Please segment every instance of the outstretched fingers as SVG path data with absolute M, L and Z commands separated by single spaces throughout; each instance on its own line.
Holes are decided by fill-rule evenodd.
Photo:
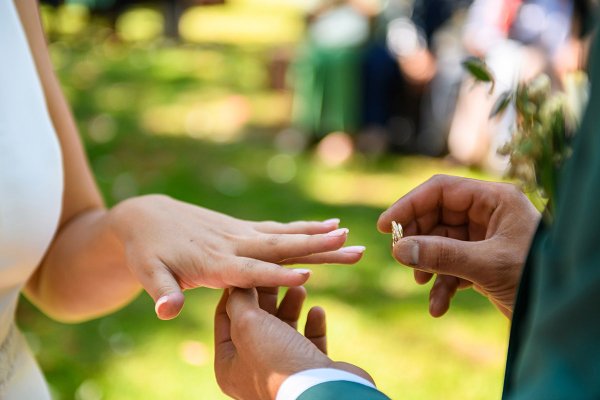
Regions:
M 310 278 L 311 271 L 307 269 L 289 269 L 276 264 L 266 262 L 250 258 L 238 257 L 234 260 L 235 266 L 224 271 L 223 282 L 230 287 L 246 288 L 265 287 L 272 287 L 285 286 L 289 287 L 302 285 Z
M 337 217 L 320 222 L 318 221 L 297 221 L 285 223 L 270 221 L 259 222 L 255 223 L 255 229 L 262 233 L 281 234 L 309 234 L 309 235 L 329 232 L 338 228 L 340 221 Z
M 348 246 L 335 251 L 320 253 L 302 257 L 292 258 L 283 261 L 282 264 L 286 265 L 301 264 L 353 264 L 358 262 L 362 257 L 366 248 L 363 246 Z
M 342 228 L 327 233 L 311 235 L 301 234 L 261 234 L 253 236 L 241 242 L 238 248 L 238 255 L 270 262 L 280 262 L 292 258 L 304 257 L 314 254 L 333 251 L 340 249 L 346 241 L 348 233 L 348 229 Z

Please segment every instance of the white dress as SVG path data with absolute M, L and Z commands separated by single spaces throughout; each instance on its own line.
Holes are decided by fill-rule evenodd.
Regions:
M 61 210 L 63 187 L 63 177 L 60 147 L 48 112 L 43 92 L 23 28 L 12 0 L 0 0 L 0 400 L 22 399 L 43 400 L 50 399 L 49 391 L 41 372 L 14 322 L 15 311 L 20 292 L 42 259 L 56 231 Z

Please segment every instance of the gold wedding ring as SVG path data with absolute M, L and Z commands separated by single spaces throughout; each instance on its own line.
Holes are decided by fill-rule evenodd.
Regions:
M 392 228 L 392 244 L 393 246 L 400 241 L 403 237 L 403 230 L 402 225 L 396 222 L 397 221 L 393 221 L 391 222 Z

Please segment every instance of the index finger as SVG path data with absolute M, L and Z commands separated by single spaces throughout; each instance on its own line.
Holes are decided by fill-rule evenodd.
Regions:
M 226 303 L 226 312 L 229 317 L 234 323 L 237 321 L 243 320 L 244 316 L 252 316 L 252 313 L 262 311 L 259 306 L 257 290 L 253 288 L 249 289 L 238 288 L 230 289 L 228 301 Z
M 277 304 L 279 289 L 278 287 L 257 287 L 259 307 L 264 310 L 273 315 L 275 315 L 277 311 Z
M 378 229 L 382 232 L 387 233 L 391 232 L 391 221 L 396 221 L 405 226 L 406 235 L 427 234 L 440 223 L 451 226 L 460 226 L 470 222 L 485 223 L 488 219 L 496 205 L 497 201 L 492 191 L 488 190 L 490 183 L 466 178 L 443 175 L 436 175 L 407 194 L 397 201 L 381 215 L 378 221 Z

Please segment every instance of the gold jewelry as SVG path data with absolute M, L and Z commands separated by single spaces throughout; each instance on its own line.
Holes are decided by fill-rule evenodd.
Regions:
M 399 241 L 403 238 L 403 230 L 402 225 L 396 222 L 397 221 L 393 221 L 391 222 L 392 228 L 392 244 L 393 246 Z

